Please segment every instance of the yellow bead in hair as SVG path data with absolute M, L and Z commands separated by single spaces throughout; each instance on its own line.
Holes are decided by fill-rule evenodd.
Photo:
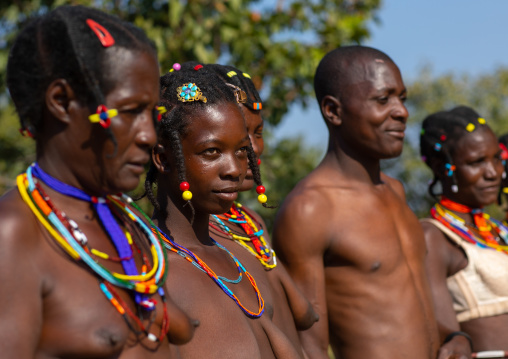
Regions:
M 262 204 L 266 203 L 267 201 L 267 196 L 264 194 L 260 194 L 258 197 L 258 202 Z
M 192 198 L 192 193 L 188 190 L 187 190 L 182 193 L 182 198 L 186 201 L 190 201 Z
M 483 125 L 483 123 L 484 125 L 486 121 L 485 120 L 485 119 L 480 117 L 479 119 L 478 117 L 478 122 Z
M 475 125 L 471 123 L 470 123 L 466 126 L 466 130 L 469 132 L 470 132 L 474 131 L 475 127 Z

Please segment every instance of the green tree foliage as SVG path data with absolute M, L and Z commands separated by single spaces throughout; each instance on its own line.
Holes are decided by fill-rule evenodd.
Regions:
M 421 72 L 418 79 L 408 86 L 408 96 L 407 105 L 410 115 L 406 135 L 406 141 L 402 158 L 385 162 L 386 171 L 393 176 L 403 181 L 406 191 L 409 204 L 416 213 L 421 216 L 426 216 L 433 200 L 427 192 L 428 181 L 432 179 L 432 174 L 429 168 L 421 161 L 419 153 L 419 136 L 423 119 L 429 114 L 443 110 L 448 110 L 459 105 L 466 105 L 471 107 L 487 120 L 488 124 L 498 136 L 508 132 L 508 80 L 508 68 L 499 68 L 492 73 L 475 76 L 448 74 L 437 77 L 433 76 L 430 67 L 426 67 Z
M 249 73 L 263 96 L 263 115 L 269 125 L 276 126 L 292 104 L 297 103 L 305 106 L 312 92 L 312 78 L 318 62 L 326 52 L 341 45 L 362 42 L 369 36 L 368 21 L 374 19 L 381 0 L 205 0 L 14 0 L 0 2 L 0 94 L 5 92 L 5 72 L 8 50 L 19 28 L 31 14 L 40 13 L 63 4 L 79 4 L 93 6 L 118 15 L 144 29 L 157 46 L 162 73 L 168 71 L 174 62 L 193 60 L 205 63 L 219 62 L 231 64 Z M 1 172 L 0 193 L 4 192 L 10 178 L 12 186 L 15 175 L 33 159 L 33 145 L 28 141 L 20 140 L 12 108 L 5 100 L 0 105 L 2 130 L 0 136 L 0 168 Z M 301 178 L 311 166 L 304 167 L 289 158 L 285 163 L 285 171 L 277 171 L 277 180 L 267 179 L 267 191 L 272 193 L 272 181 L 280 199 L 292 188 L 295 178 Z M 311 163 L 314 158 L 309 152 L 299 147 L 301 140 L 296 139 L 277 144 L 265 152 L 266 164 L 272 159 L 280 162 L 278 151 L 282 151 L 291 144 L 294 158 L 304 158 L 304 163 Z M 271 177 L 268 173 L 272 168 L 263 167 L 264 172 Z M 295 174 L 293 166 L 303 172 Z

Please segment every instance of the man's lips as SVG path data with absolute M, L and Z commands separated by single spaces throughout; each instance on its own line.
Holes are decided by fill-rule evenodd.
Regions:
M 399 126 L 401 127 L 396 127 L 387 129 L 386 132 L 394 137 L 401 138 L 402 140 L 405 136 L 405 126 Z

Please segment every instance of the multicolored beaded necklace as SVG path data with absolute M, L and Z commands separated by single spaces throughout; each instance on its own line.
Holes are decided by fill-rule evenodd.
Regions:
M 99 286 L 106 297 L 122 316 L 132 331 L 138 336 L 146 336 L 151 342 L 161 342 L 169 330 L 165 294 L 162 287 L 167 274 L 166 255 L 160 234 L 154 233 L 135 213 L 129 205 L 136 209 L 152 225 L 151 221 L 126 194 L 110 195 L 105 198 L 90 197 L 82 191 L 57 180 L 46 173 L 35 162 L 22 174 L 17 177 L 17 184 L 20 195 L 41 223 L 53 237 L 58 245 L 76 262 L 84 262 L 99 278 Z M 75 222 L 55 207 L 51 200 L 40 185 L 39 179 L 57 192 L 87 201 L 92 202 L 107 233 L 117 249 L 120 257 L 113 257 L 90 247 L 87 238 Z M 134 293 L 137 306 L 150 313 L 149 324 L 145 326 L 116 292 L 113 286 L 123 288 Z M 159 337 L 148 331 L 155 317 L 156 300 L 147 296 L 157 292 L 161 298 L 164 314 Z M 149 262 L 148 258 L 140 249 L 130 234 L 135 231 L 148 237 L 153 264 Z M 98 262 L 98 258 L 122 263 L 125 274 L 110 271 Z M 133 249 L 142 254 L 143 262 L 141 275 L 138 272 L 134 260 Z M 113 215 L 113 211 L 117 218 L 124 218 L 123 226 L 132 230 L 121 229 Z M 139 330 L 135 328 L 128 317 L 134 322 Z
M 508 227 L 496 220 L 492 218 L 481 209 L 474 209 L 464 205 L 455 202 L 443 196 L 438 204 L 437 202 L 430 212 L 432 217 L 441 223 L 468 242 L 479 246 L 483 248 L 488 248 L 503 252 L 508 254 Z M 465 220 L 456 215 L 454 212 L 463 213 L 469 213 L 473 215 L 474 226 L 467 225 Z M 493 232 L 503 241 L 503 244 L 499 244 Z M 476 231 L 471 230 L 476 228 Z
M 229 211 L 220 216 L 214 215 L 215 223 L 210 220 L 209 225 L 215 230 L 226 235 L 247 250 L 259 260 L 267 271 L 276 267 L 277 263 L 275 252 L 268 245 L 263 236 L 264 231 L 261 227 L 260 223 L 255 220 L 241 204 L 235 202 Z M 223 222 L 225 221 L 237 224 L 243 229 L 244 233 L 235 232 Z M 250 242 L 253 246 L 249 245 Z
M 264 313 L 264 301 L 254 279 L 235 256 L 226 248 L 210 237 L 212 243 L 227 253 L 232 258 L 236 265 L 240 274 L 239 279 L 234 281 L 217 275 L 207 264 L 191 251 L 175 242 L 171 237 L 158 228 L 154 227 L 162 234 L 166 248 L 171 251 L 176 253 L 191 263 L 197 268 L 204 272 L 235 302 L 246 315 L 252 318 L 258 318 Z M 243 305 L 235 294 L 227 286 L 224 281 L 231 283 L 239 283 L 242 277 L 242 272 L 248 278 L 256 294 L 258 303 L 258 311 L 254 312 L 248 309 Z

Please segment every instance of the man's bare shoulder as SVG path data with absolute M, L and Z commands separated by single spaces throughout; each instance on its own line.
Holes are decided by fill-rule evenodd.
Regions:
M 344 189 L 339 183 L 335 183 L 329 179 L 314 171 L 297 184 L 284 201 L 277 214 L 273 237 L 274 245 L 276 249 L 286 245 L 295 250 L 311 250 L 320 253 L 324 252 L 328 246 L 335 228 L 338 224 L 330 218 L 341 218 L 339 212 L 347 206 L 340 206 L 343 198 L 340 194 Z
M 403 185 L 400 181 L 389 176 L 382 172 L 381 173 L 381 180 L 386 184 L 404 201 L 406 200 L 405 190 Z

